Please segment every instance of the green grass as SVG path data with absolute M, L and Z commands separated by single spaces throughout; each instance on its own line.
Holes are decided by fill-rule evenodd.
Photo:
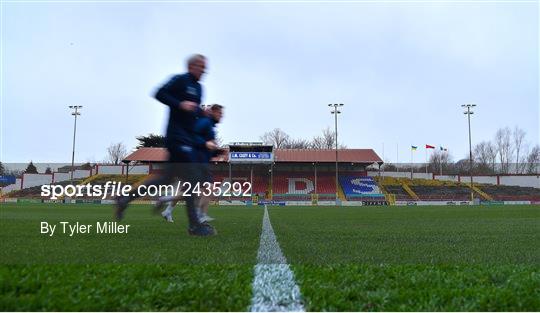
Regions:
M 217 218 L 214 223 L 219 235 L 211 238 L 190 237 L 187 233 L 186 213 L 182 207 L 174 211 L 175 223 L 165 223 L 161 217 L 150 215 L 150 205 L 133 205 L 128 209 L 124 223 L 131 225 L 126 235 L 94 234 L 82 234 L 71 237 L 67 234 L 60 234 L 58 229 L 53 237 L 40 234 L 40 221 L 55 223 L 62 221 L 94 224 L 98 221 L 110 221 L 112 217 L 112 206 L 85 204 L 71 205 L 53 204 L 2 204 L 0 231 L 2 241 L 0 273 L 0 311 L 134 311 L 205 311 L 218 310 L 243 311 L 249 307 L 254 266 L 258 249 L 263 210 L 256 207 L 228 207 L 211 209 L 211 215 Z
M 459 206 L 369 207 L 316 208 L 304 207 L 274 207 L 270 209 L 270 217 L 277 237 L 290 263 L 331 264 L 339 263 L 432 264 L 540 264 L 540 245 L 532 244 L 540 242 L 540 207 L 527 205 L 515 206 Z
M 261 208 L 253 207 L 236 207 L 216 208 L 210 213 L 217 218 L 213 224 L 220 235 L 209 238 L 192 237 L 187 234 L 187 217 L 184 209 L 180 206 L 174 211 L 175 223 L 165 223 L 162 218 L 151 214 L 151 205 L 132 205 L 126 213 L 126 217 L 122 224 L 130 225 L 128 234 L 95 234 L 96 221 L 103 222 L 112 220 L 112 206 L 88 204 L 67 205 L 59 204 L 35 204 L 13 205 L 2 205 L 1 213 L 2 219 L 0 230 L 4 248 L 0 252 L 2 263 L 26 264 L 44 264 L 57 263 L 80 264 L 98 263 L 171 264 L 255 264 L 258 246 L 263 212 Z M 62 234 L 58 223 L 63 221 L 93 225 L 93 232 L 89 234 Z M 54 235 L 50 236 L 40 233 L 40 225 L 42 221 L 58 225 Z
M 0 311 L 210 311 L 214 310 L 245 311 L 249 306 L 253 266 L 243 264 L 231 265 L 222 265 L 208 264 L 204 265 L 138 264 L 109 265 L 105 264 L 74 265 L 57 264 L 53 265 L 20 265 L 0 266 Z
M 539 311 L 540 305 L 540 206 L 496 206 L 474 207 L 445 206 L 441 207 L 269 207 L 271 222 L 280 245 L 294 272 L 308 310 L 389 311 Z M 97 221 L 111 221 L 112 206 L 87 204 L 26 204 L 2 204 L 0 208 L 0 231 L 2 242 L 0 253 L 0 310 L 77 311 L 118 311 L 244 311 L 249 309 L 253 271 L 257 253 L 263 212 L 260 207 L 215 207 L 210 210 L 219 235 L 211 238 L 194 238 L 187 235 L 185 210 L 179 207 L 175 212 L 175 224 L 165 223 L 161 218 L 150 214 L 150 205 L 135 205 L 129 208 L 124 223 L 131 225 L 127 235 L 75 235 L 56 234 L 52 237 L 40 234 L 39 222 L 57 223 L 63 221 L 93 224 Z
M 362 264 L 316 265 L 296 264 L 293 268 L 305 302 L 306 309 L 310 311 L 513 311 L 538 311 L 540 307 L 540 272 L 538 266 L 524 265 L 432 265 Z
M 282 249 L 292 266 L 306 303 L 306 309 L 312 311 L 328 310 L 333 311 L 530 311 L 540 310 L 540 210 L 538 206 L 450 207 L 388 207 L 336 208 L 271 208 L 270 213 L 271 221 Z

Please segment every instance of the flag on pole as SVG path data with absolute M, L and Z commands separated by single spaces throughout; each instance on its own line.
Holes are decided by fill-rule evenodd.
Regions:
M 425 147 L 427 149 L 435 149 L 435 146 L 430 145 L 426 144 Z
M 447 151 L 447 148 L 443 148 L 445 147 L 440 146 L 440 150 L 443 151 Z
M 411 150 L 415 151 L 415 149 L 416 151 L 418 147 L 416 146 L 411 146 Z

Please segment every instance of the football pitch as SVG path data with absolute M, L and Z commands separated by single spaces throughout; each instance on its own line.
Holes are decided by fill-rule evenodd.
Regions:
M 293 273 L 306 311 L 540 311 L 540 205 L 488 206 L 351 207 L 268 207 L 268 216 L 278 243 Z M 252 285 L 263 223 L 264 206 L 228 206 L 212 207 L 209 214 L 217 219 L 212 223 L 219 232 L 216 237 L 196 238 L 188 236 L 185 210 L 179 207 L 174 213 L 175 223 L 167 223 L 151 213 L 151 205 L 134 205 L 129 208 L 122 224 L 130 225 L 128 234 L 62 234 L 58 228 L 53 236 L 40 233 L 40 223 L 45 221 L 51 224 L 66 222 L 91 225 L 112 220 L 112 207 L 107 205 L 6 203 L 0 209 L 1 219 L 0 310 L 5 311 L 239 311 L 250 311 L 253 294 Z

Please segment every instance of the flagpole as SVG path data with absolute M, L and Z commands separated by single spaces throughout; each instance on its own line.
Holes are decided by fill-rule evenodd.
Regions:
M 383 141 L 382 146 L 383 161 L 384 163 L 385 161 L 385 154 L 384 143 Z M 384 165 L 383 167 L 383 177 L 384 175 Z
M 440 176 L 442 176 L 442 155 L 444 150 L 442 150 L 440 156 L 439 155 L 440 170 Z M 440 147 L 442 147 L 441 145 Z
M 413 152 L 412 143 L 411 145 L 411 149 L 410 147 L 411 151 L 411 181 L 413 178 Z
M 399 160 L 399 145 L 397 142 L 396 147 L 396 169 L 398 173 L 399 171 L 399 166 L 398 168 Z
M 428 148 L 427 150 L 427 146 L 425 146 L 425 150 L 426 164 L 425 168 L 426 170 L 426 176 L 428 173 L 428 165 L 427 152 Z

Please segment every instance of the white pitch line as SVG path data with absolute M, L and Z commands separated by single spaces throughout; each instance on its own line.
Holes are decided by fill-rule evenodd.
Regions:
M 289 266 L 280 248 L 271 225 L 266 205 L 265 205 L 260 245 L 258 252 L 258 263 L 255 267 L 254 272 L 254 280 L 252 285 L 253 295 L 250 308 L 251 312 L 305 312 L 303 305 L 300 290 L 294 279 L 294 275 Z

